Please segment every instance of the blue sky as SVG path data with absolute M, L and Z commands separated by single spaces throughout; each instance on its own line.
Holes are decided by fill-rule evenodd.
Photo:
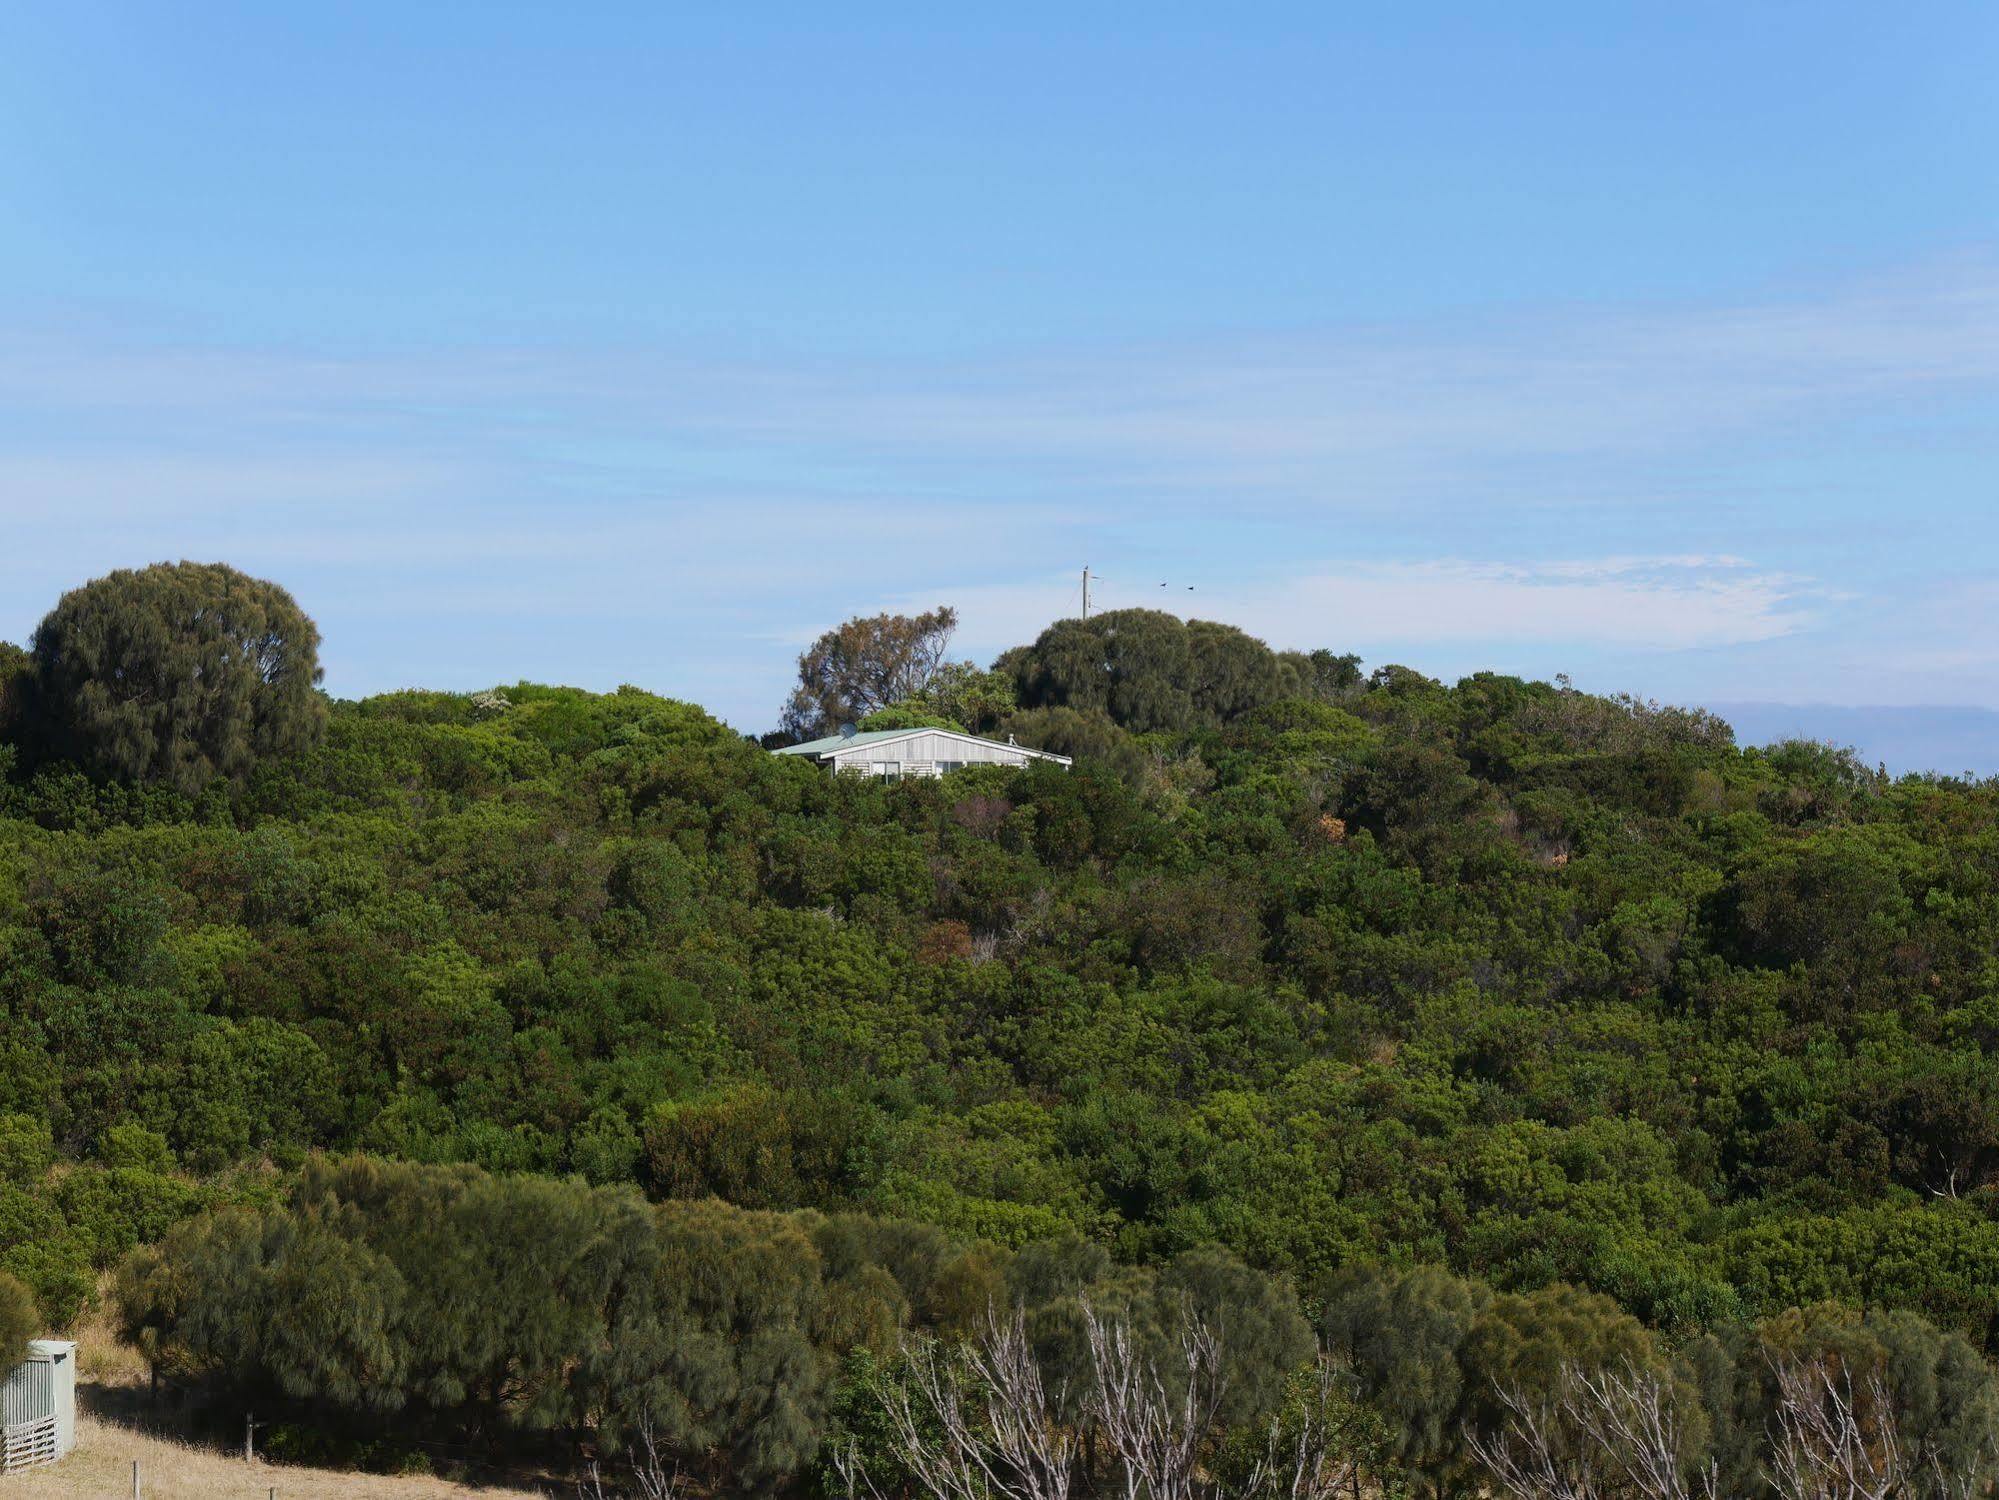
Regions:
M 322 624 L 330 690 L 483 685 L 524 675 L 604 687 L 629 680 L 767 728 L 803 640 L 851 612 L 955 601 L 966 655 L 988 656 L 1074 606 L 1076 572 L 1092 563 L 1105 605 L 1152 603 L 1451 677 L 1484 666 L 1687 701 L 1999 707 L 1999 89 L 1999 9 L 1985 4 L 1225 6 L 872 6 L 67 4 L 0 19 L 0 637 L 23 640 L 61 589 L 112 567 L 177 556 L 226 559 L 286 582 Z

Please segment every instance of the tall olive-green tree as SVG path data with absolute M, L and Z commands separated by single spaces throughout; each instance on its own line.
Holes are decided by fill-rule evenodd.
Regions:
M 1458 1425 L 1469 1395 L 1462 1351 L 1490 1305 L 1493 1294 L 1479 1283 L 1462 1281 L 1438 1267 L 1422 1266 L 1399 1272 L 1358 1265 L 1341 1272 L 1322 1290 L 1323 1330 L 1328 1346 L 1350 1362 L 1361 1394 L 1383 1417 L 1389 1451 L 1412 1472 L 1423 1475 L 1436 1493 L 1458 1461 L 1460 1445 Z
M 33 1296 L 28 1287 L 12 1275 L 0 1272 L 0 1371 L 10 1368 L 21 1356 L 28 1341 L 39 1333 L 40 1316 Z
M 0 743 L 13 739 L 20 733 L 22 715 L 33 676 L 33 662 L 30 654 L 11 642 L 0 641 Z
M 800 740 L 832 732 L 843 723 L 857 722 L 868 714 L 921 694 L 946 664 L 945 655 L 958 620 L 954 608 L 941 606 L 916 616 L 889 614 L 854 618 L 821 635 L 799 659 L 799 684 L 781 712 L 781 729 Z
M 1128 609 L 1052 624 L 1033 644 L 1005 654 L 999 666 L 1012 672 L 1020 705 L 1027 709 L 1060 707 L 1099 712 L 1133 733 L 1180 730 L 1223 723 L 1282 697 L 1308 691 L 1295 664 L 1281 659 L 1261 641 L 1232 626 L 1203 621 L 1186 622 L 1160 610 Z
M 182 562 L 114 572 L 65 594 L 33 635 L 35 721 L 48 748 L 105 777 L 196 792 L 218 777 L 240 780 L 260 758 L 309 748 L 322 734 L 327 709 L 319 693 L 318 630 L 283 588 L 223 565 Z

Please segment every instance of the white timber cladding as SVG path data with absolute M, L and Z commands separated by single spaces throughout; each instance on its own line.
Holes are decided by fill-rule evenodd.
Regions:
M 934 776 L 972 764 L 1024 765 L 1036 758 L 1060 759 L 1035 753 L 1026 748 L 977 738 L 934 731 L 925 731 L 890 740 L 863 744 L 828 754 L 836 770 L 865 772 L 869 774 Z
M 53 1461 L 67 1454 L 75 1445 L 75 1345 L 65 1340 L 35 1340 L 30 1343 L 26 1356 L 0 1382 L 0 1471 L 11 1471 Z

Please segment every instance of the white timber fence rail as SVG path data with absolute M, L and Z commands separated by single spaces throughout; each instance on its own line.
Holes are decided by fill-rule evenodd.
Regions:
M 7 1425 L 4 1429 L 4 1462 L 0 1462 L 0 1472 L 9 1472 L 53 1461 L 58 1456 L 56 1417 L 52 1414 L 33 1421 Z

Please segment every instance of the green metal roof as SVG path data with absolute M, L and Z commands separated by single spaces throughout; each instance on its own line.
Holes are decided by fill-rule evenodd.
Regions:
M 921 730 L 879 730 L 856 733 L 850 736 L 834 735 L 778 749 L 773 753 L 797 755 L 822 755 L 834 751 L 907 736 Z

